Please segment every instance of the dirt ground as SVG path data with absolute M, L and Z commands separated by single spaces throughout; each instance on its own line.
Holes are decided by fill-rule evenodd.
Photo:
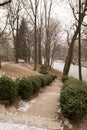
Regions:
M 0 69 L 0 75 L 5 75 L 3 74 L 16 78 L 25 76 L 40 75 L 39 71 L 40 69 L 40 65 L 37 65 L 37 71 L 34 71 L 33 68 L 34 68 L 34 64 L 32 63 L 22 63 L 16 64 L 12 62 L 3 62 L 2 65 L 2 69 Z M 57 75 L 59 79 L 61 78 L 62 74 L 62 73 L 56 70 L 52 69 L 48 72 L 56 75 Z
M 87 116 L 85 116 L 82 120 L 76 123 L 77 122 L 73 122 L 72 124 L 73 126 L 73 130 L 87 130 Z

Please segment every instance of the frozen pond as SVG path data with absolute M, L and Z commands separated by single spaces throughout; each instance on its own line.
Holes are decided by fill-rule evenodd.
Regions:
M 72 64 L 70 68 L 70 70 L 69 75 L 74 77 L 77 78 L 78 78 L 78 67 L 79 66 L 75 65 Z M 53 68 L 59 70 L 61 72 L 63 72 L 64 64 L 64 62 L 62 61 L 56 61 L 53 66 Z M 87 68 L 86 67 L 82 67 L 82 74 L 83 80 L 87 81 Z

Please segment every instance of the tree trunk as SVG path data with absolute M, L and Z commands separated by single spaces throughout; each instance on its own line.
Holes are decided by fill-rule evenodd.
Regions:
M 42 58 L 41 47 L 41 41 L 42 37 L 40 36 L 42 36 L 41 27 L 39 28 L 38 37 L 38 64 L 40 64 L 41 66 L 42 62 Z
M 79 26 L 80 24 L 79 29 L 79 33 L 78 46 L 78 59 L 79 71 L 79 80 L 82 80 L 82 76 L 81 65 L 81 0 L 79 0 Z
M 78 25 L 72 38 L 71 43 L 69 47 L 68 53 L 66 58 L 63 72 L 63 76 L 68 76 L 68 75 L 72 61 L 73 56 L 73 52 L 74 44 L 78 34 L 79 34 L 79 28 L 80 28 L 82 23 L 85 16 L 85 14 L 87 6 L 87 1 L 86 1 L 84 9 L 82 13 L 81 14 L 80 25 L 78 22 Z
M 73 52 L 74 44 L 78 34 L 79 30 L 79 25 L 76 29 L 76 30 L 72 39 L 71 43 L 69 47 L 68 53 L 66 59 L 64 68 L 63 72 L 63 76 L 68 76 L 68 75 L 70 68 L 71 62 L 72 64 Z
M 18 28 L 19 20 L 19 16 L 17 16 L 17 29 L 15 42 L 15 63 L 18 63 L 18 50 L 19 52 L 18 45 Z
M 37 66 L 37 34 L 36 36 L 37 30 L 37 6 L 36 5 L 37 1 L 35 0 L 35 16 L 34 14 L 35 20 L 35 28 L 34 26 L 35 30 L 35 33 L 34 31 L 35 35 L 35 39 L 34 48 L 35 49 L 34 52 L 34 69 L 36 72 Z
M 41 66 L 42 62 L 42 60 L 41 56 L 42 58 L 41 53 L 41 40 L 37 43 L 39 43 L 38 48 L 38 62 Z
M 0 70 L 2 68 L 1 63 L 1 56 L 0 59 Z

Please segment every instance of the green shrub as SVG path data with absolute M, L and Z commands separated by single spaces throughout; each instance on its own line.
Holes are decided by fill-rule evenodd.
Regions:
M 23 99 L 27 99 L 28 98 L 33 94 L 34 94 L 40 90 L 40 88 L 50 84 L 53 80 L 53 79 L 52 75 L 47 74 L 47 75 L 32 76 L 29 77 L 19 78 L 16 80 L 19 85 L 19 94 Z
M 50 84 L 53 80 L 51 75 L 48 74 L 43 76 L 38 76 L 41 81 L 41 86 L 43 87 Z
M 32 82 L 33 90 L 33 92 L 34 94 L 40 90 L 41 86 L 41 81 L 38 77 L 34 76 L 30 76 L 32 77 L 28 77 L 28 80 Z
M 40 68 L 40 73 L 44 75 L 48 74 L 47 69 L 45 65 L 42 65 Z
M 64 76 L 63 75 L 62 80 L 63 83 L 69 79 L 69 77 L 68 76 Z
M 48 74 L 45 76 L 47 81 L 47 85 L 49 85 L 53 80 L 53 79 L 51 75 Z
M 70 79 L 68 80 L 64 83 L 63 89 L 62 87 L 60 98 L 60 102 L 61 110 L 64 116 L 70 119 L 77 121 L 83 117 L 87 112 L 87 86 L 85 85 L 86 84 L 78 80 L 74 79 Z
M 45 76 L 38 76 L 41 81 L 41 87 L 43 87 L 47 85 L 47 80 Z
M 13 101 L 14 101 L 17 96 L 18 92 L 18 86 L 15 81 L 14 81 L 10 78 L 6 76 L 2 76 L 0 79 L 0 100 L 7 100 L 12 102 Z
M 32 83 L 28 78 L 24 77 L 20 80 L 19 81 L 19 95 L 24 99 L 28 99 L 31 95 L 32 97 L 33 91 L 33 87 Z
M 51 75 L 53 80 L 54 80 L 58 77 L 55 75 L 49 74 Z

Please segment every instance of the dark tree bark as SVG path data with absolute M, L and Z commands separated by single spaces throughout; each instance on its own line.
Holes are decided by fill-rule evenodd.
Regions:
M 79 80 L 82 80 L 82 76 L 81 65 L 81 0 L 79 0 L 79 26 L 80 24 L 79 29 L 79 33 L 78 46 L 79 44 L 78 49 L 78 58 L 79 70 Z
M 19 20 L 19 16 L 17 14 L 17 28 L 15 41 L 15 63 L 18 63 L 18 54 L 19 50 L 18 49 L 18 32 Z
M 2 68 L 1 63 L 1 56 L 0 59 L 0 70 Z
M 7 0 L 9 1 L 6 1 L 2 3 L 0 3 L 0 6 L 3 6 L 9 3 L 11 3 L 12 0 Z
M 51 16 L 50 18 L 51 15 L 52 3 L 53 5 L 52 0 L 50 0 L 50 3 L 48 11 L 47 9 L 47 5 L 46 1 L 44 1 L 45 15 L 45 34 L 46 38 L 45 45 L 45 63 L 46 67 L 49 67 L 50 61 L 50 49 L 49 51 L 50 47 L 50 40 L 49 42 L 50 37 L 49 32 L 50 34 L 49 30 L 50 24 L 50 20 Z M 48 12 L 48 13 L 47 14 L 47 12 Z M 47 17 L 47 15 L 48 15 L 48 16 Z
M 37 64 L 37 33 L 36 35 L 37 31 L 37 1 L 35 0 L 35 15 L 34 13 L 35 22 L 34 26 L 35 32 L 34 31 L 35 35 L 35 38 L 34 41 L 35 39 L 34 44 L 34 69 L 36 72 Z
M 42 65 L 40 64 L 42 64 L 42 59 L 41 46 L 41 27 L 39 28 L 38 39 L 38 64 Z

